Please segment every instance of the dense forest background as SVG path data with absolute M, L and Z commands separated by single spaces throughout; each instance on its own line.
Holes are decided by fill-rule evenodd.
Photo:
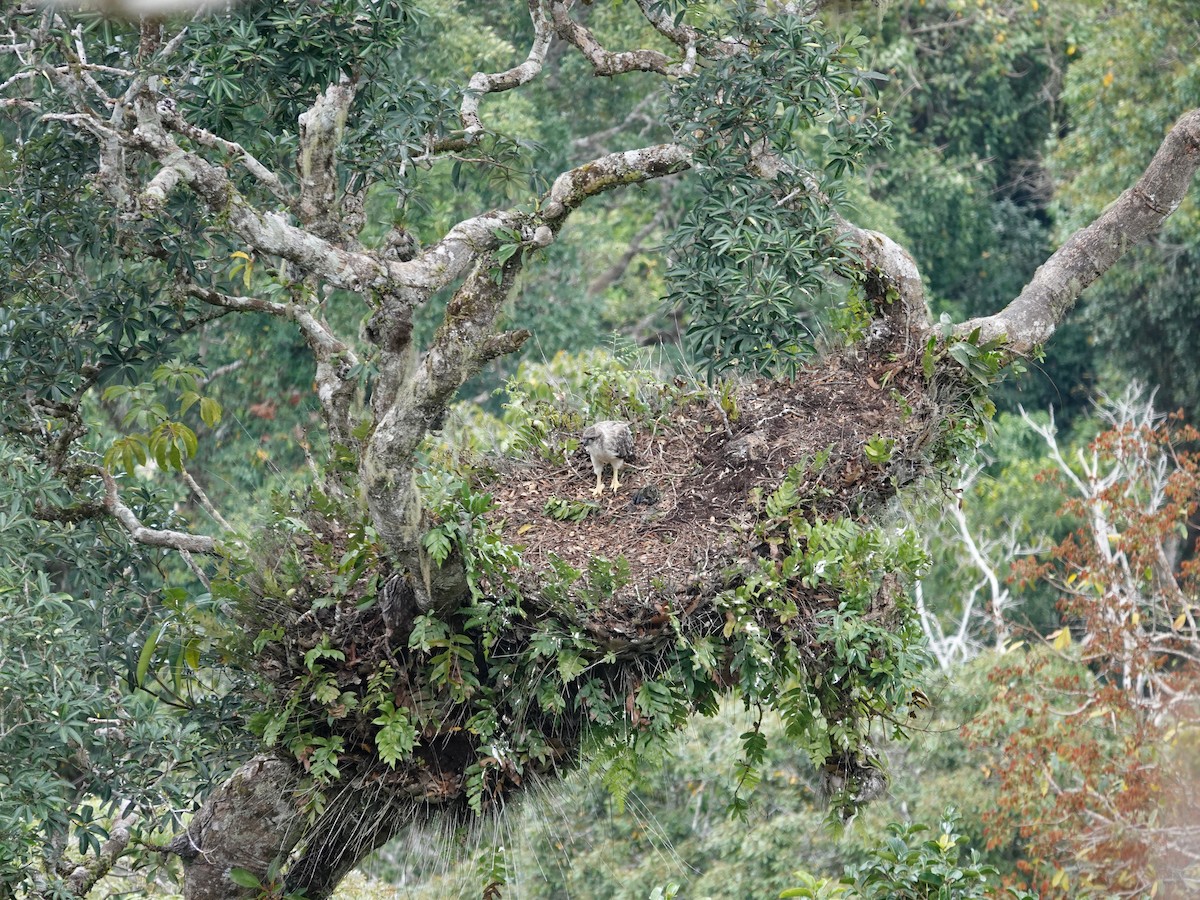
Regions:
M 932 489 L 902 496 L 886 513 L 889 529 L 912 528 L 928 558 L 908 592 L 924 635 L 926 674 L 914 710 L 872 734 L 872 750 L 887 762 L 886 790 L 850 815 L 829 797 L 829 780 L 785 734 L 788 722 L 735 701 L 693 723 L 621 788 L 585 758 L 578 772 L 512 803 L 499 815 L 439 828 L 416 824 L 370 857 L 340 889 L 337 897 L 726 898 L 789 896 L 1001 896 L 1000 884 L 1047 897 L 1185 897 L 1200 888 L 1200 743 L 1195 692 L 1200 663 L 1194 545 L 1200 466 L 1192 424 L 1200 419 L 1194 336 L 1200 332 L 1200 209 L 1194 191 L 1160 229 L 1093 284 L 1041 354 L 1019 361 L 993 388 L 988 440 Z M 822 4 L 829 34 L 861 33 L 857 64 L 877 90 L 888 128 L 838 184 L 853 221 L 889 234 L 917 260 L 933 317 L 958 322 L 1003 308 L 1058 245 L 1135 182 L 1172 124 L 1200 98 L 1200 11 L 1191 0 L 900 0 Z M 28 881 L 40 858 L 97 856 L 121 822 L 120 798 L 150 794 L 171 816 L 145 824 L 92 896 L 174 895 L 179 865 L 155 849 L 202 791 L 225 776 L 205 751 L 213 741 L 250 746 L 228 679 L 223 598 L 194 587 L 195 563 L 173 554 L 149 559 L 108 536 L 80 544 L 76 522 L 36 515 L 57 490 L 12 437 L 0 452 L 0 897 L 77 896 Z M 438 436 L 423 447 L 427 495 L 456 490 L 448 474 L 468 460 L 482 466 L 530 440 L 530 411 L 677 380 L 717 385 L 784 370 L 811 354 L 838 353 L 853 304 L 827 283 L 787 310 L 786 348 L 739 350 L 718 337 L 730 323 L 692 302 L 678 262 L 706 199 L 696 180 L 671 176 L 607 195 L 585 209 L 518 275 L 506 316 L 533 334 L 520 350 L 489 363 L 463 386 Z M 203 327 L 175 336 L 177 310 L 130 297 L 145 269 L 196 265 L 188 245 L 206 243 L 230 280 L 271 299 L 266 263 L 208 235 L 195 203 L 154 234 L 161 258 L 96 264 L 85 319 L 99 333 L 137 335 L 103 363 L 106 376 L 85 412 L 107 463 L 140 472 L 124 486 L 127 503 L 164 528 L 207 514 L 245 536 L 283 519 L 327 448 L 310 354 L 293 324 L 268 314 L 225 316 L 219 341 Z M 448 86 L 519 63 L 534 38 L 531 20 L 511 3 L 425 0 L 406 17 L 398 70 L 421 69 L 424 87 L 400 98 L 364 86 L 353 114 L 388 134 L 413 130 L 410 146 L 356 130 L 344 156 L 380 178 L 362 198 L 362 245 L 429 244 L 466 216 L 515 204 L 572 164 L 665 135 L 663 103 L 644 74 L 597 79 L 584 58 L 552 42 L 540 80 L 487 99 L 486 152 L 463 151 L 410 178 L 419 124 L 459 102 Z M 38 265 L 47 237 L 81 258 L 110 238 L 78 167 L 83 139 L 63 128 L 35 135 L 12 110 L 0 123 L 0 268 L 3 379 L 10 391 L 53 382 L 71 343 L 30 326 L 30 299 L 53 281 Z M 198 59 L 187 115 L 215 133 L 250 129 L 241 111 L 262 103 L 292 122 L 313 98 L 284 88 L 309 76 L 279 70 L 306 58 L 316 81 L 333 65 L 318 32 L 292 46 L 211 44 Z M 194 397 L 193 432 L 172 444 L 203 491 L 179 493 L 142 449 L 112 441 L 153 411 L 156 389 Z M 640 34 L 619 3 L 596 2 L 575 10 L 591 30 L 618 45 Z M 414 332 L 432 341 L 453 292 L 449 288 L 416 313 Z M 337 332 L 354 335 L 371 327 L 358 312 L 331 304 L 325 312 Z M 267 161 L 291 158 L 296 135 L 265 138 L 255 152 Z M 121 43 L 120 23 L 81 15 L 84 28 Z M 747 732 L 767 733 L 765 756 L 746 768 Z M 85 768 L 125 787 L 105 797 Z M 14 353 L 6 346 L 44 338 L 38 352 Z M 278 15 L 301 15 L 304 4 L 283 4 Z

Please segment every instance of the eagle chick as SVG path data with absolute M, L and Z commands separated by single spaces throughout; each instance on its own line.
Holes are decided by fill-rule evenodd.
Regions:
M 623 466 L 634 459 L 634 443 L 632 434 L 628 425 L 622 422 L 608 420 L 598 422 L 585 428 L 582 434 L 581 445 L 588 451 L 597 480 L 596 486 L 592 491 L 593 495 L 598 496 L 603 492 L 602 475 L 605 464 L 611 465 L 613 470 L 611 489 L 615 493 L 619 487 L 619 473 Z

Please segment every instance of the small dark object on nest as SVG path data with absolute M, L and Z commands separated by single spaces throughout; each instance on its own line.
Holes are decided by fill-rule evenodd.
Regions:
M 637 490 L 633 495 L 631 501 L 631 505 L 643 504 L 652 506 L 658 503 L 661 497 L 661 493 L 657 487 L 653 485 L 645 485 Z

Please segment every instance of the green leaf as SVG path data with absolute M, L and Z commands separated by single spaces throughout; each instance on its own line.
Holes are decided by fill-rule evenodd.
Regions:
M 144 644 L 140 652 L 135 674 L 135 682 L 138 687 L 143 686 L 153 657 L 163 633 L 165 625 L 152 630 Z
M 572 681 L 588 667 L 587 660 L 580 655 L 568 652 L 563 652 L 558 656 L 557 665 L 560 677 L 564 685 Z
M 201 397 L 197 392 L 189 390 L 182 393 L 180 397 L 180 416 L 184 415 L 191 406 L 200 401 Z
M 259 878 L 249 871 L 243 868 L 233 867 L 228 874 L 229 879 L 239 886 L 249 888 L 258 888 L 262 885 Z

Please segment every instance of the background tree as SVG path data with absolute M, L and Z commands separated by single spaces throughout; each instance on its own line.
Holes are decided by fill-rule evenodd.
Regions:
M 992 677 L 1008 685 L 995 709 L 969 728 L 975 740 L 996 750 L 992 765 L 1000 784 L 1000 802 L 990 821 L 995 836 L 1019 827 L 1029 851 L 1021 865 L 1040 895 L 1101 891 L 1110 896 L 1184 895 L 1195 886 L 1194 869 L 1200 838 L 1185 809 L 1193 808 L 1197 657 L 1194 618 L 1194 562 L 1180 559 L 1197 499 L 1196 458 L 1184 448 L 1195 441 L 1195 430 L 1156 415 L 1150 403 L 1132 392 L 1108 405 L 1110 428 L 1071 460 L 1064 457 L 1051 427 L 1040 426 L 1068 499 L 1064 511 L 1081 526 L 1042 558 L 1025 560 L 1018 570 L 1026 578 L 1046 578 L 1058 589 L 1067 623 L 1052 639 L 1052 652 L 1031 654 L 997 670 Z M 1040 785 L 1039 792 L 1014 789 L 1027 781 Z
M 1199 162 L 1196 112 L 1178 119 L 1137 184 L 1062 245 L 1006 308 L 943 332 L 932 328 L 918 268 L 891 238 L 849 222 L 841 210 L 845 180 L 884 130 L 858 32 L 835 37 L 814 19 L 820 4 L 722 7 L 643 1 L 594 10 L 552 0 L 469 11 L 465 5 L 339 2 L 251 4 L 189 23 L 108 20 L 18 4 L 7 9 L 0 104 L 8 111 L 4 206 L 4 437 L 41 488 L 15 483 L 13 508 L 102 556 L 85 584 L 73 570 L 22 575 L 21 589 L 51 610 L 119 582 L 110 547 L 135 548 L 163 572 L 129 627 L 106 622 L 98 656 L 127 645 L 125 680 L 198 725 L 215 711 L 258 738 L 257 755 L 213 753 L 212 769 L 237 767 L 163 849 L 183 860 L 188 898 L 288 890 L 322 898 L 363 855 L 415 820 L 460 821 L 572 766 L 585 739 L 618 798 L 692 712 L 712 713 L 729 692 L 756 710 L 775 709 L 830 791 L 850 809 L 885 786 L 870 737 L 875 722 L 904 722 L 923 658 L 916 619 L 900 587 L 924 562 L 914 541 L 882 526 L 879 513 L 900 487 L 950 467 L 976 443 L 993 406 L 985 391 L 1005 361 L 1048 341 L 1082 289 L 1175 210 Z M 670 293 L 714 372 L 741 368 L 794 377 L 712 388 L 612 366 L 540 400 L 514 385 L 520 465 L 456 459 L 431 444 L 457 392 L 490 361 L 521 349 L 523 281 L 579 210 L 604 206 L 612 191 L 690 172 L 697 189 L 672 241 Z M 314 397 L 289 400 L 308 378 L 279 379 L 285 397 L 259 397 L 246 412 L 263 423 L 295 410 L 280 474 L 313 470 L 303 489 L 230 519 L 191 469 L 227 415 L 216 393 L 253 384 L 254 362 L 281 370 L 279 358 L 220 359 L 217 347 L 270 346 L 280 324 L 299 337 L 281 345 L 308 355 Z M 643 436 L 650 513 L 575 500 L 574 435 L 589 417 L 631 419 Z M 79 776 L 60 770 L 51 790 L 65 813 L 36 821 L 46 850 L 34 890 L 72 892 L 62 828 L 92 832 Z M 133 802 L 162 825 L 162 798 L 111 779 L 85 736 L 67 733 L 78 763 L 126 820 Z M 555 91 L 575 105 L 590 75 L 615 78 L 598 123 L 555 121 Z M 848 350 L 811 360 L 814 312 L 824 301 Z M 759 718 L 742 736 L 738 783 L 752 785 L 767 749 Z M 462 80 L 462 44 L 477 36 L 503 61 Z M 639 242 L 663 203 L 653 190 L 630 242 Z M 132 711 L 109 733 L 124 741 L 140 720 Z M 417 48 L 446 50 L 422 73 Z M 530 134 L 564 149 L 530 153 Z

